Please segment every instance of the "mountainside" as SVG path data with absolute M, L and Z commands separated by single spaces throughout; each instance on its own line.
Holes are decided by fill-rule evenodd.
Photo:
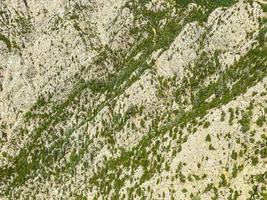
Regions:
M 224 200 L 267 200 L 267 0 L 71 0 L 43 1 L 31 0 L 2 0 L 0 6 L 0 199 L 82 199 L 97 200 L 116 199 Z

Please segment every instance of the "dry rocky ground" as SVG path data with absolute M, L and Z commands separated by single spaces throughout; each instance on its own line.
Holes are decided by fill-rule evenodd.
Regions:
M 88 199 L 97 200 L 116 199 L 225 200 L 267 200 L 267 0 L 78 0 L 22 0 L 1 0 L 0 15 L 0 199 Z

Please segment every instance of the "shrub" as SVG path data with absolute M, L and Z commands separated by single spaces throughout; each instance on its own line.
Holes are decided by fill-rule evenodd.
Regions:
M 261 116 L 257 119 L 256 124 L 260 127 L 262 127 L 264 123 L 265 122 L 266 122 L 265 116 L 263 115 Z
M 207 142 L 211 142 L 211 138 L 209 134 L 206 136 L 205 142 L 206 141 Z
M 206 121 L 203 126 L 204 128 L 208 128 L 210 126 L 210 122 L 208 121 Z

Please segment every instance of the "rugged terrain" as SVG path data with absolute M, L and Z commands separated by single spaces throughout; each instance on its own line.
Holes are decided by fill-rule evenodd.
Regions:
M 0 199 L 136 199 L 215 200 L 219 199 L 234 200 L 267 200 L 267 0 L 261 0 L 106 0 L 22 0 L 1 0 L 0 17 Z

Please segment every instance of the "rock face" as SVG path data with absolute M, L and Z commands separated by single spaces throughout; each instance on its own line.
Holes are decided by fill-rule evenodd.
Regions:
M 265 0 L 252 1 L 238 0 L 215 1 L 201 0 L 188 1 L 162 0 L 73 0 L 42 1 L 28 0 L 2 0 L 1 4 L 0 21 L 0 199 L 186 199 L 260 199 L 265 200 L 267 196 L 267 45 L 267 4 Z

